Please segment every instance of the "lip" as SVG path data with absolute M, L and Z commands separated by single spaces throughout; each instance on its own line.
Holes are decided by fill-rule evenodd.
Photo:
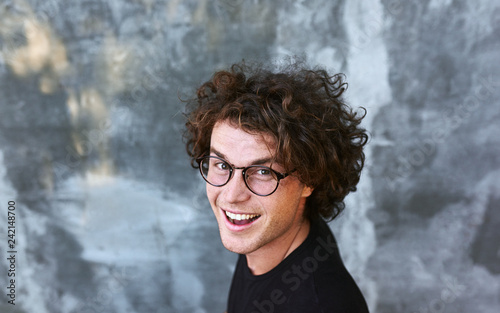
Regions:
M 251 228 L 259 219 L 260 221 L 260 217 L 249 223 L 244 225 L 236 225 L 232 223 L 229 221 L 225 212 L 227 211 L 228 212 L 236 214 L 247 214 L 245 213 L 239 213 L 227 210 L 221 209 L 220 209 L 224 223 L 227 229 L 233 232 L 242 232 Z

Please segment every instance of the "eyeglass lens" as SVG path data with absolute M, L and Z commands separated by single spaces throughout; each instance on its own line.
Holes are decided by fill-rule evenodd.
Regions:
M 255 166 L 250 166 L 244 169 L 244 179 L 247 186 L 251 191 L 259 195 L 268 195 L 274 192 L 277 187 L 279 179 L 274 171 L 270 167 L 254 165 Z M 201 160 L 200 165 L 201 172 L 205 180 L 212 185 L 217 186 L 223 186 L 231 179 L 233 168 L 229 163 L 220 158 L 212 156 L 208 156 Z

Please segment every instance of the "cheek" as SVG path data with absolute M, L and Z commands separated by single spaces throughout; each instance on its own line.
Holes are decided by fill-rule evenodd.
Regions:
M 289 214 L 302 209 L 301 200 L 303 196 L 304 187 L 298 182 L 290 182 L 283 186 L 279 186 L 284 188 L 276 195 L 277 202 L 275 207 L 281 209 L 278 211 L 286 212 Z M 275 213 L 281 213 L 277 212 Z
M 214 187 L 208 184 L 206 186 L 206 194 L 209 201 L 212 205 L 214 204 L 217 197 L 216 192 L 216 190 L 214 190 Z

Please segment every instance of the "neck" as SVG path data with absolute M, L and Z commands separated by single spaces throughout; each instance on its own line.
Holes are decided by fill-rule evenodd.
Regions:
M 253 275 L 261 275 L 270 271 L 280 263 L 291 253 L 303 243 L 309 234 L 310 227 L 310 223 L 307 219 L 303 219 L 293 230 L 288 232 L 284 237 L 274 241 L 258 249 L 258 250 L 246 255 L 248 266 Z

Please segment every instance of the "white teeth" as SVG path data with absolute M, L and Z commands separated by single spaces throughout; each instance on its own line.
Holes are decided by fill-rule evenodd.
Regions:
M 236 214 L 226 211 L 225 210 L 226 215 L 230 218 L 234 220 L 244 220 L 251 219 L 255 217 L 260 216 L 256 214 L 255 215 L 243 214 Z

